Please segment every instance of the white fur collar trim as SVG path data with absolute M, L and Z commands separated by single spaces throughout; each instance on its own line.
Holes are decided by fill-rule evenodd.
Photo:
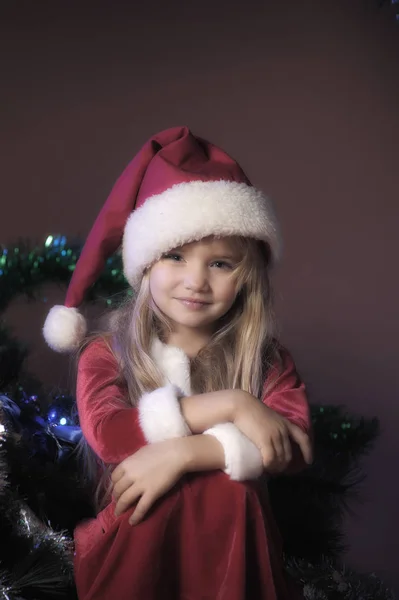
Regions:
M 163 343 L 158 338 L 154 338 L 151 347 L 151 355 L 157 365 L 165 377 L 165 384 L 169 382 L 179 387 L 183 392 L 187 396 L 191 395 L 190 366 L 189 358 L 183 350 L 175 346 L 171 346 Z

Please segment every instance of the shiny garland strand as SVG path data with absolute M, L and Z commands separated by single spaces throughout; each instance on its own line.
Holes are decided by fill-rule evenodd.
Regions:
M 42 245 L 33 248 L 28 241 L 22 241 L 8 247 L 0 246 L 0 312 L 4 311 L 13 299 L 21 295 L 31 299 L 36 299 L 38 290 L 44 285 L 50 283 L 66 286 L 70 280 L 83 246 L 81 242 L 68 242 L 66 236 L 56 235 L 49 235 Z M 112 306 L 118 303 L 126 293 L 132 293 L 124 276 L 120 254 L 116 253 L 107 260 L 103 270 L 96 282 L 87 292 L 87 301 L 99 301 L 108 306 Z
M 0 503 L 2 543 L 6 544 L 7 552 L 12 556 L 18 555 L 18 563 L 13 565 L 0 563 L 0 600 L 23 600 L 34 597 L 40 600 L 62 598 L 69 600 L 75 600 L 75 594 L 73 576 L 73 541 L 66 532 L 57 532 L 40 520 L 18 494 L 14 487 L 9 485 L 8 480 L 9 469 L 5 461 L 5 453 L 2 448 L 0 455 Z M 0 442 L 3 442 L 7 433 L 0 430 Z M 1 555 L 4 556 L 4 547 Z

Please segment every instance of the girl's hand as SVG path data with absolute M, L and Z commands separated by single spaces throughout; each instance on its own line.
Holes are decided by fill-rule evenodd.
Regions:
M 136 525 L 141 521 L 155 502 L 172 488 L 185 472 L 185 453 L 180 451 L 180 439 L 174 439 L 145 446 L 121 462 L 112 473 L 113 495 L 117 502 L 115 512 L 117 517 L 137 502 L 136 506 L 132 515 L 129 519 L 130 525 Z
M 307 464 L 312 463 L 312 449 L 309 437 L 301 428 L 286 419 L 251 395 L 241 391 L 241 396 L 237 399 L 234 423 L 259 449 L 262 456 L 264 468 L 269 472 L 278 473 L 284 471 L 288 466 L 292 458 L 291 440 L 297 443 Z

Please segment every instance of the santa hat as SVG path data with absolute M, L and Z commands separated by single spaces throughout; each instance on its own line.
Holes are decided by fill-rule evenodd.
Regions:
M 107 260 L 122 245 L 123 269 L 127 280 L 133 288 L 140 282 L 144 269 L 160 258 L 165 251 L 210 235 L 226 236 L 240 235 L 265 241 L 269 246 L 273 260 L 278 256 L 280 244 L 277 222 L 270 202 L 264 194 L 253 187 L 239 165 L 221 149 L 205 140 L 194 136 L 187 127 L 177 127 L 160 132 L 151 138 L 128 165 L 116 183 L 98 216 L 86 240 L 69 285 L 64 306 L 55 306 L 50 310 L 42 331 L 49 346 L 59 352 L 71 351 L 78 346 L 86 334 L 86 322 L 78 310 L 84 299 L 86 292 L 99 276 Z

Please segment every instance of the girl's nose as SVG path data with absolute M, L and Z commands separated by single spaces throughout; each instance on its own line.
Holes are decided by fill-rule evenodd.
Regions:
M 200 265 L 194 266 L 188 266 L 185 272 L 185 281 L 184 281 L 186 289 L 190 289 L 194 291 L 198 291 L 208 288 L 208 282 L 207 269 Z

